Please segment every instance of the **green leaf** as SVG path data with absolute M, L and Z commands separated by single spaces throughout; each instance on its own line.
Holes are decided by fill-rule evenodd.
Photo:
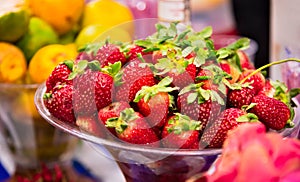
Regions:
M 250 44 L 250 39 L 248 38 L 241 38 L 232 43 L 225 47 L 232 50 L 239 50 L 239 49 L 243 50 L 248 48 Z
M 197 99 L 198 95 L 197 93 L 190 93 L 189 95 L 188 93 L 187 102 L 189 104 L 193 103 L 196 99 Z
M 87 67 L 88 65 L 88 61 L 86 60 L 81 60 L 83 61 L 79 61 L 77 65 L 78 66 L 74 68 L 77 69 L 75 71 L 79 72 L 79 73 L 84 71 Z
M 197 34 L 204 39 L 206 39 L 210 37 L 211 37 L 211 36 L 213 32 L 213 30 L 211 26 L 208 26 L 204 28 Z
M 94 71 L 100 71 L 101 70 L 101 66 L 99 61 L 97 60 L 93 60 L 95 61 L 88 62 L 88 68 Z
M 74 62 L 73 60 L 65 60 L 63 63 L 71 70 L 73 70 Z
M 293 98 L 299 95 L 300 93 L 300 88 L 293 88 L 291 89 L 290 89 L 289 93 L 291 97 L 292 98 Z
M 182 49 L 182 56 L 185 57 L 186 57 L 193 52 L 194 48 L 193 50 L 193 47 L 189 46 L 190 47 L 186 47 L 183 51 Z

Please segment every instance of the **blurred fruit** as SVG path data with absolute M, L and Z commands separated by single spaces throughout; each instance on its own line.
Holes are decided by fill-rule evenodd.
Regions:
M 17 46 L 23 51 L 28 62 L 36 52 L 37 51 L 42 47 L 46 45 L 58 43 L 58 36 L 57 34 L 51 26 L 46 22 L 44 20 L 37 17 L 31 17 L 29 23 L 28 30 L 21 39 L 17 42 Z
M 13 100 L 13 108 L 15 109 L 15 113 L 13 116 L 15 121 L 30 121 L 31 118 L 39 119 L 41 117 L 37 111 L 37 110 L 34 104 L 34 98 L 35 90 L 37 89 L 31 89 L 25 90 L 24 88 L 24 92 L 20 93 L 21 94 L 16 94 L 16 96 Z
M 84 6 L 84 0 L 31 0 L 27 0 L 29 6 L 33 14 L 34 15 L 39 17 L 43 19 L 51 25 L 57 32 L 60 35 L 64 34 L 71 30 L 78 22 L 82 14 Z
M 98 24 L 92 24 L 94 25 L 89 25 L 83 28 L 79 33 L 75 41 L 76 44 L 79 48 L 87 44 L 87 43 L 91 43 L 95 42 L 102 41 L 106 40 L 107 37 L 109 37 L 111 41 L 130 42 L 132 41 L 132 39 L 129 33 L 125 30 L 118 27 L 111 28 L 111 27 Z
M 133 16 L 129 8 L 119 3 L 114 0 L 96 0 L 88 3 L 85 5 L 82 20 L 82 27 L 86 27 L 87 25 L 98 24 L 109 27 L 112 27 L 133 20 Z M 133 24 L 126 24 L 128 25 L 124 25 L 124 29 L 132 33 L 133 31 Z
M 29 66 L 29 75 L 32 81 L 36 83 L 41 83 L 45 81 L 48 78 L 52 71 L 57 65 L 65 60 L 73 60 L 76 58 L 77 52 L 76 46 L 73 44 L 64 45 L 58 44 L 51 44 L 39 49 L 30 61 Z
M 7 82 L 9 83 L 14 82 L 21 78 L 25 74 L 27 67 L 26 59 L 25 58 L 23 53 L 19 48 L 12 44 L 3 42 L 0 42 L 0 82 Z
M 77 37 L 78 34 L 80 30 L 79 24 L 78 26 L 73 27 L 71 30 L 64 34 L 59 36 L 59 44 L 69 44 L 74 42 L 76 37 Z
M 22 0 L 8 0 L 10 1 L 4 0 L 0 0 L 0 5 L 1 3 L 0 10 L 0 41 L 13 42 L 17 41 L 22 35 L 26 32 L 29 20 L 30 15 L 29 11 L 25 8 L 24 3 Z

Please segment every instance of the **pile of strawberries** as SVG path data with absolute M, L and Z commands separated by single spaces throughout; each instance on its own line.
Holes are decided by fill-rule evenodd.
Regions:
M 51 114 L 61 120 L 77 125 L 82 129 L 99 137 L 118 138 L 120 141 L 157 147 L 192 149 L 217 148 L 221 147 L 229 131 L 246 122 L 261 122 L 270 129 L 280 131 L 287 127 L 293 127 L 294 104 L 290 99 L 299 93 L 299 89 L 290 90 L 282 83 L 266 79 L 261 70 L 255 68 L 243 50 L 249 46 L 249 39 L 242 38 L 227 46 L 216 50 L 212 38 L 212 30 L 210 26 L 197 33 L 192 28 L 188 27 L 184 30 L 178 31 L 176 22 L 166 26 L 157 23 L 155 33 L 142 40 L 136 40 L 130 43 L 106 42 L 88 45 L 78 56 L 74 61 L 66 61 L 58 65 L 46 81 L 46 92 L 44 96 L 44 103 Z

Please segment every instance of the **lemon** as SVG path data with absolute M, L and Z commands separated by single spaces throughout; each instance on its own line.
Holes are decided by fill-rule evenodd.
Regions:
M 73 44 L 61 45 L 63 44 L 52 44 L 43 47 L 37 51 L 30 61 L 28 70 L 30 79 L 35 83 L 41 83 L 45 81 L 49 76 L 54 68 L 60 63 L 66 60 L 73 60 L 76 58 L 77 54 L 77 50 L 75 45 Z
M 75 41 L 76 44 L 79 48 L 84 46 L 87 44 L 97 42 L 104 41 L 108 38 L 112 41 L 129 42 L 133 41 L 129 32 L 123 29 L 117 27 L 113 28 L 111 28 L 107 26 L 96 24 L 94 25 L 89 25 L 83 28 L 79 33 Z
M 19 48 L 14 45 L 10 43 L 4 42 L 0 42 L 0 82 L 12 83 L 13 82 L 17 81 L 22 78 L 25 74 L 26 73 L 27 65 L 25 57 L 23 53 Z
M 111 27 L 133 20 L 133 15 L 129 8 L 126 6 L 120 3 L 113 0 L 95 0 L 95 1 L 88 2 L 84 8 L 82 20 L 82 27 L 85 27 L 89 25 L 95 24 L 99 24 L 104 26 Z M 129 31 L 133 31 L 133 29 L 132 25 L 125 27 Z
M 85 1 L 83 0 L 27 0 L 27 3 L 33 15 L 39 17 L 50 24 L 56 30 L 59 35 L 62 35 L 70 31 L 79 21 L 82 14 L 85 3 Z
M 25 31 L 26 32 L 29 21 L 30 15 L 29 11 L 26 9 L 25 4 L 22 0 L 0 0 L 0 5 L 1 3 L 0 10 L 0 41 L 10 42 L 14 42 L 24 35 Z

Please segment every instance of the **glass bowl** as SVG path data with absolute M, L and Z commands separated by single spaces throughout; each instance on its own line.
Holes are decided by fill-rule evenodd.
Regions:
M 141 145 L 135 145 L 122 142 L 114 137 L 101 138 L 85 131 L 84 131 L 74 124 L 66 123 L 56 118 L 49 113 L 43 102 L 43 95 L 47 89 L 43 83 L 37 90 L 35 97 L 35 103 L 38 110 L 42 117 L 46 119 L 51 125 L 79 138 L 90 142 L 95 150 L 117 162 L 127 181 L 184 181 L 196 174 L 204 172 L 208 170 L 221 153 L 222 149 L 187 150 L 183 149 L 153 148 Z M 300 118 L 299 113 L 299 109 L 298 107 L 294 121 L 295 123 L 295 127 L 290 129 L 285 129 L 281 134 L 286 137 L 296 137 L 299 130 Z
M 25 169 L 24 170 L 38 168 L 42 164 L 49 164 L 60 161 L 61 162 L 67 161 L 71 158 L 73 151 L 77 144 L 78 138 L 67 134 L 51 125 L 38 113 L 34 104 L 34 95 L 39 85 L 37 84 L 12 84 L 0 83 L 0 127 L 1 135 L 5 138 L 5 142 L 9 149 L 9 151 L 12 155 L 18 170 Z
M 79 138 L 90 142 L 95 150 L 99 150 L 99 153 L 103 154 L 107 157 L 111 158 L 117 162 L 127 181 L 183 181 L 196 174 L 207 170 L 221 153 L 221 149 L 189 150 L 179 149 L 170 149 L 154 148 L 141 145 L 137 145 L 121 142 L 113 137 L 109 138 L 101 138 L 85 131 L 84 131 L 74 124 L 66 123 L 56 118 L 49 113 L 43 102 L 43 95 L 47 89 L 43 83 L 37 90 L 35 97 L 35 103 L 38 110 L 42 117 L 46 119 L 53 126 Z M 103 152 L 103 146 L 107 151 Z

